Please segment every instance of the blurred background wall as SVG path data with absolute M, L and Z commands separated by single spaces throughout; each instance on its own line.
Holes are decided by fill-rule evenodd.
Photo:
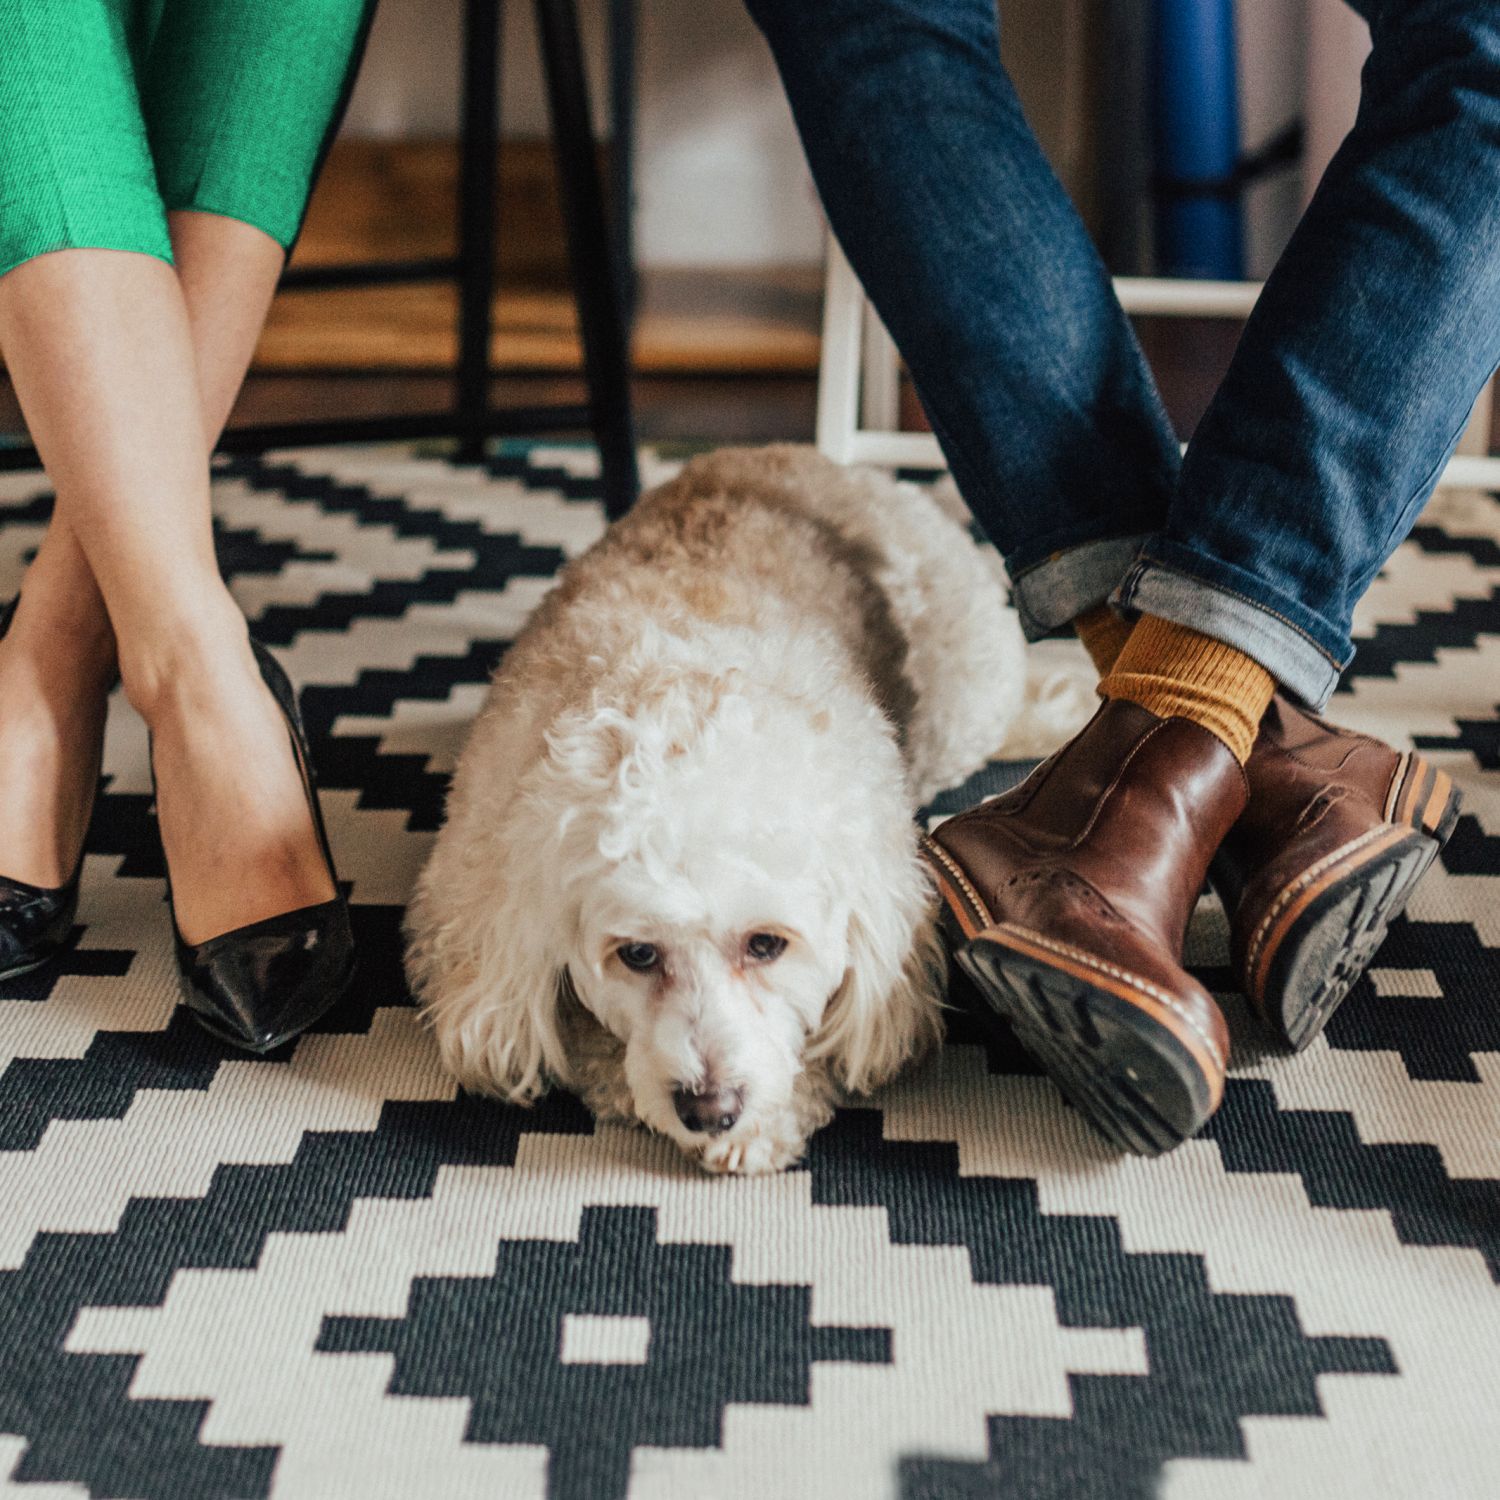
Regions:
M 739 0 L 639 0 L 637 244 L 643 266 L 784 266 L 813 264 L 821 259 L 821 222 L 792 124 L 769 55 Z M 1251 274 L 1263 275 L 1287 236 L 1306 193 L 1352 116 L 1359 61 L 1367 44 L 1364 25 L 1341 0 L 1238 0 L 1242 137 L 1249 149 L 1301 113 L 1308 119 L 1309 173 L 1284 173 L 1251 189 L 1246 198 L 1247 253 Z M 1092 227 L 1100 228 L 1099 143 L 1111 81 L 1105 70 L 1120 63 L 1106 48 L 1114 0 L 1002 0 L 1003 50 L 1035 128 Z M 356 139 L 426 139 L 452 136 L 456 127 L 456 64 L 460 7 L 455 0 L 383 0 L 346 128 Z M 541 140 L 547 129 L 529 5 L 512 3 L 504 7 L 502 108 L 507 136 Z M 604 78 L 604 13 L 599 0 L 582 0 L 583 20 L 593 78 Z
M 814 195 L 770 56 L 739 0 L 638 0 L 639 116 L 636 199 L 637 246 L 642 265 L 744 266 L 805 264 L 822 259 L 821 224 Z M 460 7 L 452 0 L 382 0 L 346 126 L 349 136 L 394 139 L 451 136 L 457 128 L 456 71 Z M 502 48 L 502 112 L 504 133 L 513 140 L 545 138 L 547 121 L 529 5 L 506 4 Z M 599 0 L 581 0 L 580 9 L 596 103 L 603 103 L 605 17 Z

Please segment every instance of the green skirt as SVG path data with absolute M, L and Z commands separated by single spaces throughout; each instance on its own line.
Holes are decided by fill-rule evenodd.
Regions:
M 0 274 L 40 254 L 73 247 L 138 251 L 172 261 L 166 213 L 186 209 L 223 215 L 258 227 L 288 250 L 297 237 L 315 176 L 349 92 L 375 0 L 25 0 L 0 0 Z

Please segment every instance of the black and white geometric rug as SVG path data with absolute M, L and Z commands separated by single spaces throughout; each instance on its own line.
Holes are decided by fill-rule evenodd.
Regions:
M 1270 1052 L 1231 996 L 1237 1056 L 1223 1107 L 1201 1138 L 1157 1162 L 1113 1155 L 1001 1035 L 960 1018 L 942 1056 L 819 1134 L 803 1167 L 772 1179 L 710 1179 L 646 1133 L 601 1127 L 561 1095 L 528 1113 L 456 1096 L 404 994 L 397 932 L 402 903 L 438 825 L 446 779 L 491 667 L 562 563 L 600 532 L 593 456 L 584 449 L 504 447 L 485 470 L 398 448 L 308 451 L 231 462 L 216 485 L 224 559 L 245 612 L 300 686 L 341 873 L 351 884 L 363 965 L 352 997 L 311 1034 L 266 1060 L 232 1054 L 175 1011 L 161 856 L 150 819 L 144 732 L 124 703 L 114 705 L 75 943 L 59 965 L 0 989 L 0 1494 L 22 1497 L 579 1500 L 1021 1497 L 1026 1500 L 1500 1496 L 1500 503 L 1482 496 L 1431 510 L 1363 604 L 1360 658 L 1331 712 L 1344 722 L 1423 749 L 1464 787 L 1467 811 L 1443 859 L 1324 1038 L 1295 1059 Z M 0 477 L 0 598 L 10 595 L 49 510 L 44 480 Z M 1206 900 L 1192 932 L 1192 959 L 1224 991 L 1224 917 Z

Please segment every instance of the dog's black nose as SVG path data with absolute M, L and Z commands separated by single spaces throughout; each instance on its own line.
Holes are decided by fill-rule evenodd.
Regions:
M 739 1089 L 710 1086 L 701 1091 L 692 1091 L 685 1088 L 675 1089 L 673 1096 L 674 1108 L 683 1125 L 691 1131 L 715 1135 L 726 1131 L 733 1127 L 742 1112 L 743 1100 Z

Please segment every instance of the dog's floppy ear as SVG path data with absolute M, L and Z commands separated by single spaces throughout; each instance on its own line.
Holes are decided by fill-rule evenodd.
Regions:
M 902 1065 L 938 1040 L 946 962 L 935 919 L 935 894 L 913 847 L 894 871 L 889 860 L 864 862 L 862 876 L 851 889 L 847 971 L 808 1047 L 808 1059 L 825 1062 L 837 1081 L 851 1092 L 866 1092 L 889 1079 Z
M 455 774 L 444 826 L 418 882 L 406 921 L 408 978 L 438 1040 L 444 1063 L 466 1086 L 522 1103 L 532 1102 L 550 1082 L 577 1086 L 565 1037 L 567 1016 L 577 1014 L 566 967 L 578 924 L 571 891 L 598 860 L 601 809 L 607 807 L 631 741 L 625 716 L 593 706 L 560 716 L 543 736 L 513 703 L 501 710 L 497 693 L 473 732 Z
M 520 820 L 508 820 L 490 837 L 468 842 L 461 828 L 446 828 L 418 884 L 406 921 L 408 979 L 436 1036 L 445 1065 L 467 1087 L 521 1103 L 532 1103 L 552 1080 L 568 1083 L 567 1057 L 560 1031 L 560 1011 L 567 993 L 566 956 L 560 951 L 557 894 L 544 885 L 545 863 L 526 860 Z

